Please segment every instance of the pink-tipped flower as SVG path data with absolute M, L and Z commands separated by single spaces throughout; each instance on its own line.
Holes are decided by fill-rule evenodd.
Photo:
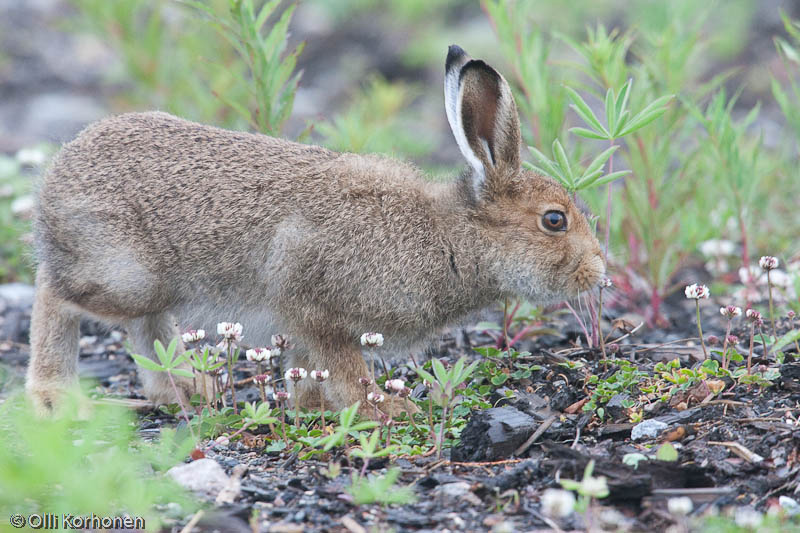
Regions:
M 747 309 L 745 314 L 747 319 L 751 321 L 752 322 L 757 322 L 755 323 L 761 322 L 763 321 L 762 314 L 758 311 L 754 309 Z
M 295 368 L 290 368 L 286 371 L 284 376 L 287 381 L 291 380 L 296 383 L 303 379 L 307 378 L 307 371 L 303 368 L 297 367 Z
M 787 313 L 787 318 L 790 320 L 794 320 L 796 316 L 796 314 L 793 310 L 789 310 Z
M 405 381 L 401 379 L 395 379 L 391 380 L 387 380 L 385 384 L 386 391 L 398 393 L 402 391 L 406 388 L 405 385 Z
M 271 336 L 271 343 L 278 351 L 279 356 L 283 351 L 288 350 L 291 346 L 288 337 L 284 335 L 280 334 L 276 334 Z
M 371 386 L 373 382 L 370 379 L 362 377 L 363 378 L 359 378 L 359 382 L 364 388 Z
M 759 265 L 763 270 L 767 271 L 776 269 L 779 265 L 779 261 L 776 257 L 772 256 L 762 256 L 759 261 Z
M 327 380 L 329 376 L 329 370 L 311 370 L 310 375 L 311 379 L 321 383 Z
M 249 361 L 259 362 L 268 361 L 273 357 L 273 349 L 269 347 L 264 348 L 257 348 L 249 349 L 245 352 L 246 358 Z
M 382 334 L 373 332 L 369 332 L 363 334 L 360 339 L 362 346 L 373 348 L 382 346 L 384 342 L 384 338 Z
M 205 338 L 205 332 L 202 328 L 197 330 L 188 330 L 187 332 L 183 333 L 181 337 L 184 344 L 187 344 L 192 342 L 196 342 Z
M 726 337 L 727 342 L 731 345 L 735 345 L 738 344 L 739 340 L 738 336 L 734 335 L 731 334 Z
M 720 308 L 720 314 L 729 320 L 741 316 L 742 312 L 741 308 L 737 306 L 728 305 Z
M 612 287 L 613 283 L 611 279 L 607 277 L 602 277 L 598 283 L 598 284 L 600 288 L 607 288 Z
M 718 336 L 712 334 L 707 337 L 707 341 L 709 345 L 714 346 L 718 345 L 720 342 L 720 340 Z
M 375 403 L 381 403 L 385 400 L 385 396 L 382 394 L 373 392 L 369 392 L 367 396 L 367 400 L 370 402 Z
M 409 397 L 412 392 L 412 390 L 408 387 L 404 387 L 403 390 L 397 392 L 398 396 L 402 398 L 404 398 Z
M 217 334 L 223 336 L 225 340 L 234 341 L 241 341 L 243 328 L 241 323 L 222 322 L 217 324 Z
M 290 399 L 291 395 L 289 392 L 283 391 L 279 391 L 274 393 L 274 398 L 275 396 L 276 401 L 281 402 L 285 401 L 289 399 Z
M 710 294 L 709 288 L 705 285 L 692 284 L 685 287 L 685 295 L 687 299 L 696 299 L 696 300 L 709 298 Z
M 266 374 L 258 374 L 260 375 L 255 375 L 253 378 L 253 382 L 259 385 L 263 385 L 268 383 L 271 379 L 270 375 Z

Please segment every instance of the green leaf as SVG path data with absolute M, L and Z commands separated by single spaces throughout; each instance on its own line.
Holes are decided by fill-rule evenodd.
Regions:
M 614 137 L 614 133 L 616 129 L 617 120 L 617 116 L 615 110 L 615 101 L 612 89 L 610 88 L 606 91 L 605 102 L 605 108 L 606 118 L 608 126 L 608 130 L 611 134 L 612 137 Z
M 627 170 L 618 171 L 608 174 L 597 180 L 591 184 L 595 186 L 600 186 L 612 182 L 621 177 L 631 174 L 631 171 Z
M 585 175 L 591 174 L 598 170 L 602 168 L 611 156 L 619 148 L 618 144 L 610 147 L 597 156 L 589 165 L 586 169 Z
M 565 151 L 559 140 L 555 139 L 552 146 L 553 153 L 558 163 L 561 168 L 565 178 L 568 179 L 570 184 L 574 187 L 575 181 L 573 172 Z
M 601 140 L 608 140 L 609 138 L 608 136 L 602 135 L 588 129 L 580 127 L 573 127 L 569 129 L 569 132 L 582 137 L 587 138 Z
M 131 356 L 138 365 L 145 369 L 153 371 L 165 371 L 166 368 L 153 361 L 149 358 L 141 355 L 135 354 L 131 354 Z
M 172 373 L 172 374 L 186 378 L 192 378 L 194 377 L 192 372 L 188 370 L 179 368 L 172 368 L 167 370 L 167 372 Z
M 656 459 L 658 460 L 670 462 L 676 462 L 678 459 L 678 452 L 671 443 L 667 442 L 661 445 L 657 451 L 656 455 Z
M 570 106 L 581 118 L 599 134 L 603 134 L 605 139 L 610 139 L 609 133 L 601 123 L 580 95 L 573 89 L 565 85 L 565 89 L 570 99 L 573 103 Z

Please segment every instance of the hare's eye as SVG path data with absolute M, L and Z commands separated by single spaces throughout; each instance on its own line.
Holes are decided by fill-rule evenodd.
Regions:
M 558 211 L 549 211 L 542 217 L 542 222 L 545 228 L 552 231 L 566 231 L 567 227 L 565 213 Z

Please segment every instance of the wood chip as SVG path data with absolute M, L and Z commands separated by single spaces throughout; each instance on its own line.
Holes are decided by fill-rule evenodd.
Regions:
M 366 529 L 355 521 L 354 519 L 349 516 L 343 516 L 340 521 L 345 528 L 351 533 L 366 533 Z
M 746 461 L 756 464 L 761 463 L 764 459 L 763 457 L 751 451 L 742 445 L 736 442 L 719 442 L 709 441 L 708 445 L 719 445 L 727 447 L 734 453 Z

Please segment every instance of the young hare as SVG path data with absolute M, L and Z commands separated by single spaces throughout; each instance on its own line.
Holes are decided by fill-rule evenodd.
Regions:
M 38 264 L 27 389 L 41 413 L 56 407 L 60 393 L 76 382 L 80 316 L 84 315 L 126 327 L 136 352 L 154 357 L 154 340 L 167 344 L 184 327 L 213 329 L 217 321 L 243 322 L 245 341 L 254 346 L 269 344 L 270 333 L 287 333 L 294 340 L 290 365 L 331 371 L 324 385 L 325 405 L 336 410 L 363 398 L 359 379 L 369 375 L 358 341 L 363 332 L 380 331 L 387 339 L 383 350 L 405 355 L 444 327 L 503 297 L 513 295 L 537 302 L 561 299 L 592 287 L 605 272 L 601 249 L 582 213 L 558 183 L 521 168 L 519 119 L 510 88 L 502 76 L 483 61 L 471 59 L 460 47 L 451 45 L 446 61 L 445 100 L 448 122 L 470 169 L 452 184 L 428 183 L 416 168 L 389 158 L 341 153 L 257 134 L 229 131 L 186 121 L 161 112 L 124 114 L 92 124 L 60 151 L 39 189 L 35 233 Z M 144 392 L 155 402 L 175 401 L 165 375 L 143 371 Z M 317 384 L 302 387 L 297 390 L 305 407 L 319 404 Z

